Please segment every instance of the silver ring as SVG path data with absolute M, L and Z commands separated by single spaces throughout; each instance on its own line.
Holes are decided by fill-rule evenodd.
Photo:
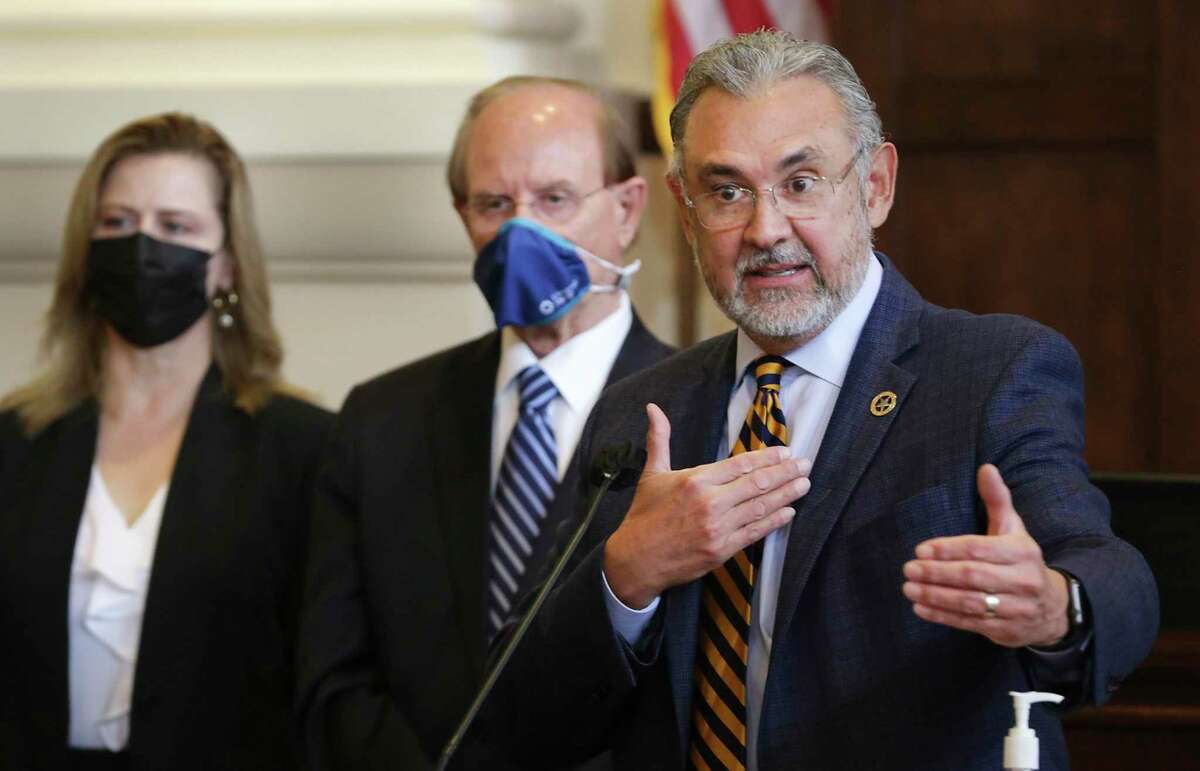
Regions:
M 984 595 L 985 610 L 984 614 L 986 618 L 995 618 L 997 615 L 997 611 L 999 604 L 999 598 L 996 594 L 986 593 Z

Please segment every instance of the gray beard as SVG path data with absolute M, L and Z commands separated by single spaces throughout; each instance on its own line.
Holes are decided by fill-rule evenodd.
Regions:
M 822 275 L 811 252 L 799 241 L 778 248 L 756 252 L 739 258 L 735 268 L 734 290 L 727 294 L 719 292 L 712 277 L 693 247 L 693 253 L 711 295 L 728 318 L 753 338 L 766 338 L 782 340 L 810 340 L 824 330 L 851 301 L 863 283 L 868 268 L 867 255 L 870 245 L 870 231 L 864 219 L 858 237 L 852 238 L 842 258 L 843 275 L 832 282 Z M 749 298 L 742 285 L 746 273 L 784 264 L 806 265 L 812 272 L 811 291 L 779 287 L 759 290 Z

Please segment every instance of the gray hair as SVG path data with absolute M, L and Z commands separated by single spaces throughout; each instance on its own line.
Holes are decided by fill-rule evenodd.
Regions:
M 801 40 L 786 32 L 762 29 L 718 42 L 696 56 L 688 67 L 669 119 L 671 136 L 675 151 L 670 172 L 677 179 L 683 180 L 683 157 L 686 122 L 700 94 L 712 86 L 740 98 L 746 98 L 777 83 L 802 75 L 814 77 L 830 88 L 839 100 L 858 154 L 857 171 L 863 181 L 870 166 L 871 153 L 883 142 L 882 126 L 876 107 L 849 61 L 833 47 L 819 42 Z

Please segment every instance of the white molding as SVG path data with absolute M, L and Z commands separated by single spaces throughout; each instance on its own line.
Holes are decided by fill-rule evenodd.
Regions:
M 127 31 L 178 31 L 184 29 L 237 27 L 243 29 L 261 28 L 275 31 L 306 26 L 327 31 L 391 28 L 423 33 L 468 31 L 487 35 L 513 37 L 550 42 L 565 42 L 577 33 L 583 18 L 577 6 L 564 0 L 442 0 L 432 3 L 392 0 L 248 0 L 72 0 L 15 5 L 0 3 L 0 35 L 44 34 L 57 36 L 93 32 L 117 33 Z
M 472 261 L 468 259 L 402 259 L 388 260 L 354 259 L 327 261 L 284 259 L 271 259 L 268 264 L 269 277 L 272 284 L 469 284 L 472 280 Z M 46 255 L 33 258 L 0 258 L 0 286 L 16 284 L 48 284 L 53 282 L 57 266 L 57 255 Z
M 598 24 L 584 0 L 202 0 L 49 0 L 41 1 L 0 0 L 0 96 L 19 90 L 188 89 L 222 87 L 471 84 L 477 87 L 509 74 L 530 71 L 596 79 L 597 33 L 587 26 Z
M 102 138 L 131 120 L 172 109 L 194 113 L 219 127 L 246 159 L 338 158 L 349 159 L 391 158 L 425 160 L 444 158 L 469 98 L 483 85 L 483 81 L 454 84 L 254 85 L 132 88 L 120 86 L 60 89 L 32 88 L 0 89 L 0 109 L 6 117 L 0 124 L 0 163 L 86 160 Z
M 269 267 L 271 281 L 275 284 L 315 283 L 324 284 L 366 283 L 371 284 L 470 284 L 472 280 L 472 260 L 400 260 L 390 261 L 368 260 L 354 260 L 330 262 L 319 262 L 295 260 L 274 260 Z

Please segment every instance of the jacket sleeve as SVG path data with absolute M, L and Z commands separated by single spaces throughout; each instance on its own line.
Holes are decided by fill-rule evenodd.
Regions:
M 426 757 L 409 719 L 396 707 L 376 666 L 359 556 L 359 512 L 356 497 L 355 393 L 350 394 L 339 418 L 316 481 L 310 536 L 305 602 L 300 631 L 298 707 L 303 744 L 313 770 L 418 768 L 413 759 Z
M 1102 704 L 1148 652 L 1158 631 L 1158 596 L 1153 576 L 1144 558 L 1134 547 L 1112 534 L 1108 501 L 1090 482 L 1084 458 L 1084 420 L 1082 367 L 1075 351 L 1062 336 L 1039 325 L 1019 348 L 989 398 L 983 419 L 980 462 L 995 462 L 1013 493 L 1014 506 L 1041 547 L 1046 563 L 1078 578 L 1089 605 L 1092 634 L 1082 658 L 1059 657 L 1064 670 L 1054 672 L 1054 660 L 1042 656 L 1029 667 L 1035 687 L 1064 689 L 1073 700 Z

